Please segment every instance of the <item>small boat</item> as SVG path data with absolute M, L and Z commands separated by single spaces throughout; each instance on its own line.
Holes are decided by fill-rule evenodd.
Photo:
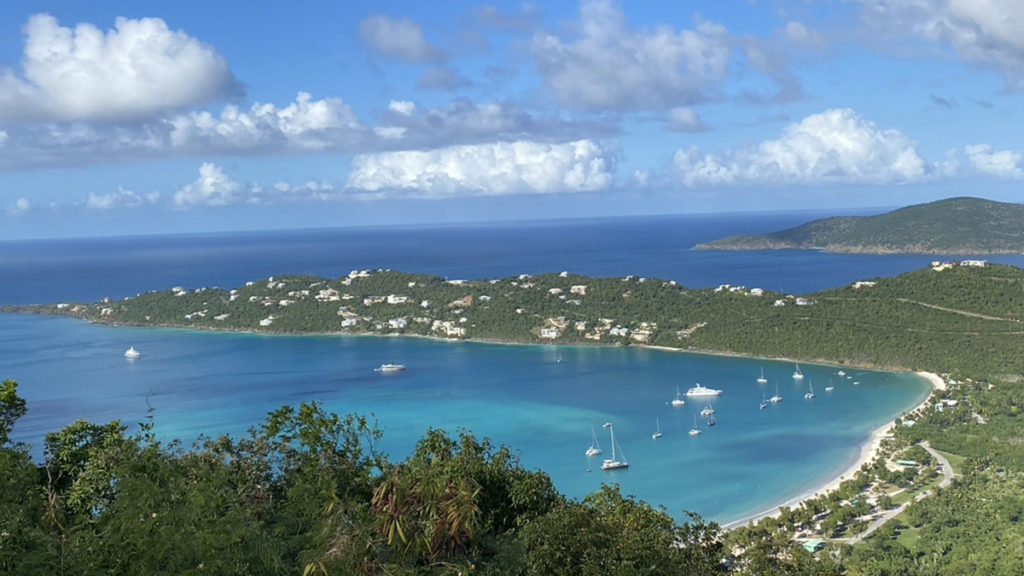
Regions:
M 846 372 L 842 370 L 837 371 L 837 375 L 841 377 L 846 376 Z
M 689 435 L 692 437 L 698 436 L 701 432 L 699 428 L 697 427 L 696 416 L 694 416 L 694 427 L 689 431 Z
M 563 358 L 561 354 L 560 353 L 556 360 L 556 363 L 561 363 L 563 362 Z
M 609 429 L 612 448 L 612 455 L 610 459 L 605 459 L 600 468 L 604 471 L 608 471 L 628 468 L 629 465 L 622 453 L 621 448 L 617 446 L 614 434 L 612 423 L 608 422 L 603 425 L 603 427 Z M 618 449 L 618 454 L 622 455 L 622 460 L 618 460 L 617 455 L 617 447 Z
M 602 454 L 602 449 L 600 448 L 598 440 L 596 435 L 596 431 L 592 428 L 592 443 L 590 447 L 586 450 L 586 454 L 587 458 L 596 456 Z
M 825 391 L 828 392 L 830 392 L 834 390 L 835 388 L 833 384 L 831 378 L 829 381 L 829 385 L 825 387 Z
M 406 370 L 406 366 L 403 364 L 395 364 L 387 363 L 382 365 L 375 369 L 375 371 L 384 374 L 394 373 L 401 372 Z
M 775 395 L 770 398 L 768 402 L 775 404 L 780 402 L 784 399 L 783 398 L 779 393 L 778 385 L 776 382 L 776 391 Z
M 854 385 L 856 386 L 860 384 L 860 382 L 858 381 L 854 381 L 853 384 Z
M 762 402 L 761 400 L 760 406 L 760 410 L 764 410 L 768 407 L 768 402 L 766 397 L 764 393 L 763 392 Z
M 809 390 L 806 394 L 805 392 L 804 398 L 808 400 L 814 399 L 815 395 L 813 389 L 813 383 L 809 381 Z
M 769 383 L 767 379 L 764 375 L 764 371 L 762 366 L 761 370 L 761 374 L 759 378 L 755 381 L 761 385 Z
M 701 413 L 701 416 L 706 418 L 712 416 L 715 412 L 715 410 L 711 407 L 710 402 L 709 402 L 705 408 L 701 410 L 700 415 Z
M 722 390 L 709 388 L 697 383 L 696 385 L 688 390 L 686 394 L 689 397 L 700 397 L 717 396 L 722 394 Z
M 677 393 L 675 398 L 671 402 L 672 407 L 680 407 L 686 404 L 682 397 L 678 385 L 677 388 Z
M 143 355 L 132 346 L 124 353 L 124 357 L 128 359 L 138 359 Z
M 794 380 L 803 380 L 804 376 L 800 370 L 799 366 L 800 365 L 796 364 L 795 370 L 792 376 Z
M 656 432 L 652 434 L 652 439 L 657 439 L 663 436 L 663 434 L 660 430 L 660 419 L 656 418 Z
M 712 417 L 707 420 L 707 424 L 709 427 L 714 426 L 716 425 L 716 421 L 714 417 Z

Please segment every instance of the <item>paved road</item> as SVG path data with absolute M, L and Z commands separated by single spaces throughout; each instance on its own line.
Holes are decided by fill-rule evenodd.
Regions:
M 907 502 L 894 509 L 885 512 L 878 518 L 871 522 L 866 530 L 857 535 L 847 538 L 834 539 L 833 542 L 854 545 L 869 537 L 884 524 L 904 511 L 912 502 Z M 927 441 L 923 441 L 919 444 L 939 463 L 944 477 L 938 488 L 946 488 L 952 483 L 954 475 L 952 467 L 945 457 L 933 449 Z M 931 495 L 931 491 L 924 491 L 914 498 L 913 502 L 919 501 Z

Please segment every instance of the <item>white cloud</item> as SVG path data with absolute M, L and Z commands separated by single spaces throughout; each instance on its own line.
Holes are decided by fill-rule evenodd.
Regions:
M 804 45 L 812 47 L 823 47 L 826 43 L 824 36 L 819 32 L 809 28 L 801 22 L 795 21 L 788 21 L 781 31 L 782 37 L 790 43 Z
M 0 130 L 0 147 L 4 146 L 8 139 L 8 134 L 5 130 Z
M 108 210 L 118 208 L 129 208 L 139 206 L 147 202 L 153 204 L 158 200 L 160 196 L 158 192 L 149 193 L 144 197 L 139 195 L 132 191 L 119 187 L 117 191 L 104 194 L 91 193 L 86 201 L 86 207 L 96 210 Z
M 16 216 L 20 216 L 25 214 L 31 210 L 31 204 L 29 200 L 23 197 L 17 199 L 13 207 L 8 210 L 9 213 Z
M 830 183 L 897 183 L 914 181 L 942 172 L 939 168 L 927 164 L 918 154 L 915 143 L 898 130 L 880 129 L 873 123 L 862 118 L 850 109 L 834 109 L 812 115 L 786 127 L 778 139 L 765 141 L 753 148 L 730 150 L 719 153 L 703 153 L 696 149 L 680 150 L 675 154 L 674 163 L 678 176 L 686 186 L 711 185 L 790 183 L 801 184 Z
M 382 125 L 374 129 L 378 137 L 387 140 L 399 141 L 404 148 L 434 148 L 460 144 L 497 141 L 536 141 L 540 140 L 569 141 L 596 134 L 604 135 L 611 132 L 608 127 L 599 124 L 578 122 L 553 116 L 537 116 L 517 106 L 498 102 L 480 103 L 460 99 L 443 108 L 428 108 L 418 107 L 411 102 L 391 103 L 388 113 L 382 118 Z
M 359 28 L 360 37 L 373 49 L 383 55 L 400 60 L 413 63 L 439 63 L 447 60 L 447 56 L 441 51 L 431 45 L 427 42 L 419 25 L 407 18 L 393 19 L 380 15 L 369 17 L 361 22 Z
M 588 192 L 606 189 L 612 182 L 611 163 L 602 149 L 590 139 L 562 144 L 546 144 L 527 141 L 458 146 L 428 151 L 391 152 L 356 156 L 353 160 L 346 188 L 369 192 L 396 192 L 425 197 L 441 197 L 463 195 L 493 195 L 539 193 Z
M 269 104 L 254 103 L 247 112 L 231 105 L 226 106 L 218 117 L 206 112 L 195 112 L 176 116 L 168 120 L 170 144 L 173 148 L 230 151 L 274 149 L 309 150 L 313 151 L 350 146 L 364 136 L 364 131 L 353 111 L 339 99 L 331 98 L 314 101 L 309 93 L 300 92 L 294 102 L 282 108 Z
M 164 112 L 206 102 L 238 91 L 238 86 L 225 60 L 210 47 L 180 31 L 171 31 L 163 20 L 156 18 L 133 19 L 117 18 L 114 29 L 105 32 L 88 23 L 78 24 L 74 29 L 60 26 L 55 18 L 46 14 L 31 16 L 24 28 L 23 78 L 9 70 L 0 72 L 0 117 L 22 121 L 32 118 L 55 120 L 121 120 L 145 118 Z
M 202 205 L 215 206 L 223 206 L 239 202 L 241 186 L 229 176 L 225 174 L 219 166 L 213 163 L 207 162 L 201 165 L 199 169 L 199 177 L 192 183 L 175 192 L 173 200 L 175 205 L 179 207 L 189 207 Z
M 899 35 L 909 30 L 926 39 L 952 47 L 964 61 L 997 70 L 1009 85 L 1019 87 L 1024 80 L 1024 4 L 1018 0 L 859 0 L 863 4 L 866 18 L 877 29 L 886 30 Z
M 999 178 L 1012 179 L 1024 179 L 1024 153 L 1008 150 L 995 151 L 991 145 L 969 145 L 965 147 L 965 152 L 975 169 L 979 172 Z
M 667 127 L 671 130 L 677 132 L 700 132 L 708 129 L 699 114 L 691 108 L 685 107 L 676 107 L 668 110 Z
M 409 101 L 393 101 L 389 101 L 388 110 L 404 116 L 411 116 L 416 109 L 416 103 Z
M 730 57 L 730 40 L 724 27 L 710 22 L 699 22 L 695 29 L 677 31 L 667 25 L 646 31 L 635 31 L 628 28 L 623 15 L 610 0 L 586 0 L 582 3 L 577 38 L 568 42 L 554 35 L 536 35 L 532 45 L 532 51 L 543 79 L 563 104 L 583 109 L 658 110 L 705 101 L 713 95 L 727 76 Z

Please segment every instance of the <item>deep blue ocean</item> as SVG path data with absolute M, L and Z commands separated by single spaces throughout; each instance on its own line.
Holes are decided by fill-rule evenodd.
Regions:
M 819 393 L 814 400 L 803 400 L 806 385 L 793 382 L 789 364 L 634 349 L 584 347 L 510 346 L 367 337 L 290 337 L 102 327 L 68 319 L 0 315 L 0 377 L 18 380 L 30 410 L 14 431 L 40 457 L 42 435 L 78 420 L 139 422 L 152 406 L 159 435 L 191 441 L 200 435 L 240 434 L 280 405 L 317 400 L 333 411 L 372 414 L 385 433 L 382 448 L 397 459 L 405 455 L 428 427 L 468 430 L 514 448 L 526 466 L 546 470 L 565 494 L 581 498 L 605 481 L 619 482 L 625 492 L 666 507 L 677 518 L 690 509 L 724 523 L 785 501 L 828 478 L 851 462 L 871 430 L 922 400 L 928 385 L 913 376 L 858 371 L 846 380 L 824 365 L 803 367 Z M 731 216 L 681 216 L 553 221 L 462 226 L 371 228 L 0 243 L 0 304 L 89 301 L 172 287 L 232 286 L 274 275 L 302 273 L 337 277 L 353 269 L 384 268 L 469 279 L 566 270 L 596 276 L 640 275 L 674 280 L 693 288 L 729 283 L 802 293 L 925 266 L 934 257 L 833 255 L 798 251 L 741 253 L 692 251 L 693 244 L 732 234 L 766 232 L 806 221 L 808 213 Z M 694 439 L 686 434 L 703 405 L 695 401 L 678 410 L 667 405 L 677 386 L 688 389 L 695 381 L 726 390 L 714 403 L 718 424 Z M 610 475 L 584 456 L 594 426 L 608 454 L 602 422 L 613 421 L 631 469 Z M 390 361 L 407 363 L 409 371 L 392 377 L 375 374 L 372 367 Z M 761 412 L 757 405 L 778 383 L 785 402 Z M 130 363 L 121 356 L 129 344 L 145 352 L 142 360 Z M 754 381 L 763 365 L 771 383 L 760 387 Z M 658 418 L 665 437 L 655 442 L 650 437 Z M 993 258 L 1021 266 L 1024 257 Z M 831 378 L 837 386 L 833 393 L 822 391 Z

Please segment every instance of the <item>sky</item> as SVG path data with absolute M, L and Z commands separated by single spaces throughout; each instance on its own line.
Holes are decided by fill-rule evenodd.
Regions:
M 904 205 L 963 195 L 1018 202 L 1024 174 L 1024 125 L 1018 117 L 1024 88 L 1024 3 L 1017 0 L 697 0 L 674 2 L 418 2 L 205 2 L 97 1 L 0 2 L 0 239 L 456 222 L 676 213 L 857 209 Z

